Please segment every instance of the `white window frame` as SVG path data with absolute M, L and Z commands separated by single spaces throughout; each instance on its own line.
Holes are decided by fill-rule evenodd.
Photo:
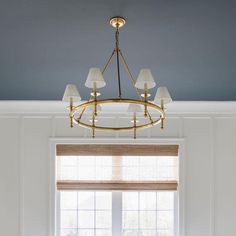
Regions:
M 91 140 L 93 139 L 79 138 L 49 138 L 49 161 L 50 165 L 49 170 L 49 228 L 48 236 L 58 236 L 59 225 L 60 219 L 58 212 L 60 204 L 59 199 L 59 195 L 56 189 L 56 145 L 61 144 L 112 144 L 116 144 L 118 145 L 127 144 L 146 145 L 144 144 L 155 145 L 160 145 L 162 144 L 171 145 L 171 144 L 179 146 L 179 176 L 178 191 L 176 191 L 174 199 L 175 202 L 174 207 L 175 207 L 174 212 L 175 216 L 174 217 L 175 220 L 174 225 L 174 236 L 185 236 L 185 205 L 184 188 L 185 184 L 184 180 L 185 172 L 184 168 L 185 152 L 185 141 L 183 138 L 169 139 L 139 139 L 135 140 L 129 139 L 97 139 Z M 112 231 L 112 236 L 118 236 L 114 234 L 114 235 Z M 122 206 L 120 210 L 122 211 Z M 116 218 L 114 222 L 117 220 Z

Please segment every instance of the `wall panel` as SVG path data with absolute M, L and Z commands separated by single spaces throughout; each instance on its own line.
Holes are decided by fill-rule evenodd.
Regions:
M 232 236 L 236 235 L 235 223 L 236 221 L 236 156 L 236 118 L 228 118 L 217 118 L 215 124 L 216 122 L 215 153 L 215 236 L 219 236 L 226 235 Z
M 187 235 L 196 236 L 210 236 L 210 223 L 211 219 L 210 204 L 211 201 L 210 188 L 211 181 L 210 183 L 211 176 L 210 172 L 211 168 L 211 149 L 210 151 L 211 144 L 211 140 L 210 125 L 211 119 L 207 118 L 191 118 L 184 118 L 184 135 L 186 138 L 185 172 L 186 194 L 186 229 Z
M 16 117 L 1 117 L 0 120 L 0 235 L 10 235 L 19 236 L 20 226 L 19 212 L 20 208 L 20 197 L 19 162 L 19 119 Z
M 50 117 L 25 117 L 23 121 L 23 132 L 24 136 L 23 149 L 23 185 L 24 199 L 23 203 L 24 229 L 24 236 L 42 236 L 47 235 L 49 226 L 48 224 L 49 220 L 48 214 L 49 208 L 49 140 L 50 135 L 51 137 L 52 127 L 52 122 Z

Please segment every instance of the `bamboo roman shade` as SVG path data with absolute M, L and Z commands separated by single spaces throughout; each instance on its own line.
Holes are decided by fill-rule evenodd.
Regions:
M 122 191 L 133 190 L 176 190 L 178 182 L 178 145 L 68 145 L 57 145 L 56 154 L 57 152 L 57 190 L 118 190 Z

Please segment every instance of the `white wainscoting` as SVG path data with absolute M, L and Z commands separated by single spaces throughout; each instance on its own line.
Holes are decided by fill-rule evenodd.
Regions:
M 184 222 L 181 233 L 187 236 L 236 236 L 236 219 L 236 181 L 236 102 L 175 102 L 169 106 L 165 128 L 163 132 L 157 127 L 138 133 L 138 137 L 148 140 L 184 140 L 184 161 L 183 165 L 184 187 L 183 199 L 184 203 Z M 79 139 L 83 138 L 90 139 L 90 132 L 81 128 L 69 129 L 67 115 L 63 105 L 59 102 L 20 102 L 0 101 L 0 235 L 15 236 L 50 236 L 51 223 L 50 214 L 50 140 L 63 139 Z M 100 143 L 109 140 L 125 140 L 133 143 L 132 134 L 123 134 L 117 135 L 106 133 L 97 134 Z M 128 118 L 123 114 L 117 114 L 124 119 Z M 109 123 L 109 114 L 106 118 Z

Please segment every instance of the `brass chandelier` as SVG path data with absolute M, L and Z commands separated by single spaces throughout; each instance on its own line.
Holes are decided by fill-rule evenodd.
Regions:
M 156 84 L 151 72 L 149 69 L 141 69 L 139 74 L 137 80 L 134 79 L 119 46 L 119 29 L 125 25 L 126 21 L 123 17 L 114 17 L 110 19 L 110 25 L 115 28 L 115 47 L 110 56 L 102 71 L 98 68 L 90 68 L 87 79 L 85 83 L 85 86 L 91 89 L 91 95 L 89 100 L 78 105 L 74 105 L 75 102 L 79 102 L 81 98 L 76 86 L 72 84 L 67 84 L 63 97 L 63 101 L 69 102 L 69 112 L 70 128 L 75 124 L 85 128 L 91 129 L 93 139 L 95 136 L 95 131 L 133 131 L 135 140 L 137 130 L 151 127 L 159 123 L 162 130 L 164 127 L 165 111 L 164 104 L 171 102 L 172 100 L 166 87 L 160 87 L 158 88 L 153 102 L 148 101 L 149 94 L 148 90 L 156 86 Z M 127 111 L 131 114 L 131 122 L 124 126 L 115 126 L 99 125 L 99 114 L 102 109 L 102 106 L 108 104 L 129 104 Z M 118 90 L 118 97 L 116 98 L 99 99 L 98 97 L 100 93 L 98 89 L 105 87 L 106 83 L 103 77 L 114 56 L 116 59 Z M 133 99 L 123 98 L 121 89 L 120 62 L 122 63 L 134 88 L 138 94 L 138 99 Z M 143 117 L 142 122 L 138 120 L 137 113 L 141 113 Z M 89 112 L 89 118 L 84 114 Z M 155 113 L 154 117 L 150 114 Z

